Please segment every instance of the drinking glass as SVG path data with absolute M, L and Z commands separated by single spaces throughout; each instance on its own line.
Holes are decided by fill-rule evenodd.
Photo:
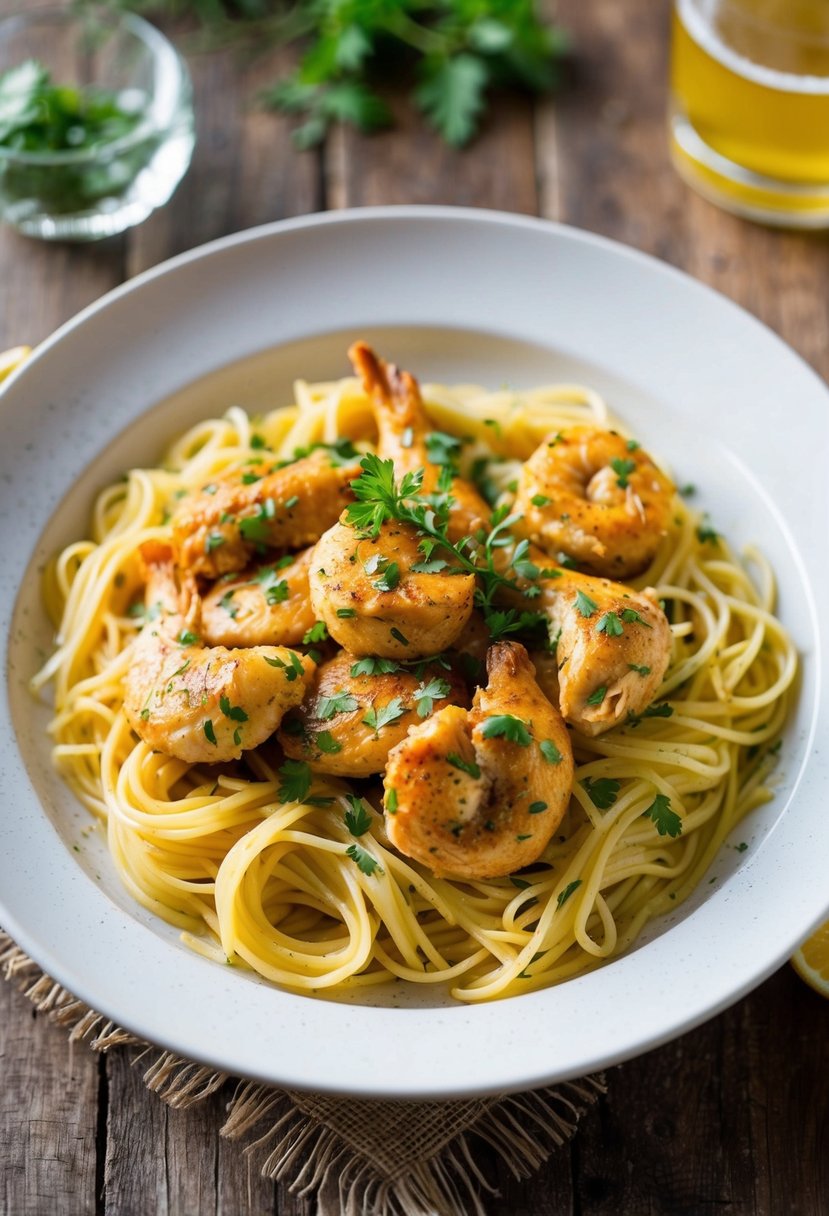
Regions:
M 672 35 L 670 125 L 671 153 L 678 171 L 698 192 L 731 211 L 763 222 L 793 227 L 829 228 L 829 2 L 825 0 L 674 0 Z
M 85 90 L 104 89 L 135 117 L 133 129 L 87 148 L 37 152 L 0 144 L 0 218 L 27 235 L 43 239 L 85 241 L 108 237 L 138 223 L 169 199 L 190 164 L 194 143 L 191 85 L 186 66 L 167 38 L 137 15 L 86 6 L 63 9 L 29 7 L 0 21 L 0 74 L 32 61 L 49 71 L 54 84 Z

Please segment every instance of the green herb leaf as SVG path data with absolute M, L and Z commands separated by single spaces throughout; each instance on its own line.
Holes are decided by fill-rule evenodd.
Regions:
M 466 773 L 470 776 L 476 779 L 481 776 L 481 768 L 473 761 L 464 761 L 461 756 L 456 753 L 449 753 L 446 757 L 447 762 L 452 766 Z
M 613 806 L 617 799 L 621 784 L 619 780 L 610 778 L 599 778 L 595 779 L 585 778 L 581 783 L 592 802 L 599 810 L 606 810 Z
M 651 818 L 655 825 L 660 836 L 668 835 L 672 837 L 678 837 L 682 831 L 682 822 L 680 816 L 671 809 L 669 797 L 658 792 L 654 801 L 644 812 L 644 816 Z
M 414 693 L 414 699 L 417 703 L 417 713 L 420 718 L 426 718 L 433 712 L 434 701 L 445 699 L 451 690 L 448 682 L 440 677 L 434 677 L 427 683 L 422 683 Z
M 415 92 L 415 100 L 428 119 L 450 145 L 459 147 L 468 142 L 475 130 L 478 118 L 484 103 L 484 91 L 489 79 L 489 70 L 483 59 L 467 53 L 462 53 L 452 57 L 442 57 L 426 62 L 423 81 Z
M 623 626 L 619 616 L 614 612 L 610 611 L 603 614 L 596 625 L 596 632 L 601 633 L 605 633 L 608 637 L 619 636 L 623 634 Z
M 217 745 L 217 740 L 214 727 L 212 720 L 208 719 L 204 722 L 203 729 L 205 736 L 210 743 L 215 746 Z
M 607 692 L 607 686 L 600 686 L 591 693 L 586 699 L 586 704 L 592 706 L 600 705 L 602 703 Z
M 344 814 L 345 823 L 349 831 L 353 836 L 358 837 L 366 833 L 371 826 L 373 817 L 367 810 L 362 798 L 347 793 L 346 798 L 350 808 Z
M 582 883 L 582 879 L 575 879 L 566 886 L 557 896 L 557 907 L 561 908 L 565 902 L 569 899 Z
M 248 721 L 248 715 L 242 707 L 232 705 L 227 696 L 221 696 L 219 703 L 220 709 L 223 715 L 234 721 L 240 722 L 244 722 Z
M 551 740 L 543 740 L 539 745 L 541 753 L 548 762 L 552 764 L 559 764 L 562 760 L 562 754 L 556 746 Z
M 316 745 L 321 752 L 327 754 L 338 754 L 342 749 L 342 744 L 337 741 L 329 731 L 325 730 L 317 733 L 315 739 Z
M 580 589 L 576 592 L 575 601 L 575 605 L 580 614 L 587 619 L 597 611 L 597 604 L 585 593 Z
M 505 714 L 491 717 L 486 720 L 482 728 L 482 734 L 484 738 L 504 737 L 509 741 L 524 747 L 530 746 L 532 738 L 525 723 L 520 719 L 512 715 Z
M 338 714 L 353 712 L 359 708 L 359 702 L 355 696 L 343 690 L 333 696 L 322 696 L 318 698 L 315 710 L 315 716 L 319 719 L 325 721 L 329 720 Z
M 616 483 L 619 488 L 626 489 L 629 484 L 629 476 L 635 471 L 637 466 L 635 460 L 615 458 L 610 461 L 610 466 L 617 475 L 617 479 Z
M 277 770 L 281 778 L 281 782 L 276 795 L 282 803 L 290 801 L 303 802 L 310 791 L 312 780 L 312 774 L 309 766 L 306 762 L 293 760 L 286 760 L 281 767 Z
M 384 727 L 393 723 L 407 712 L 400 698 L 394 698 L 381 708 L 372 707 L 361 721 L 377 733 Z
M 303 644 L 308 645 L 325 641 L 328 637 L 328 631 L 324 621 L 316 621 L 314 625 L 303 634 Z
M 346 855 L 354 861 L 363 874 L 371 876 L 376 872 L 383 873 L 382 868 L 374 857 L 360 845 L 356 843 L 349 846 L 346 850 Z

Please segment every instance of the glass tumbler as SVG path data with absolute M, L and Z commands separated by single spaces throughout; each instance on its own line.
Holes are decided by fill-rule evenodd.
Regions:
M 44 239 L 87 241 L 114 235 L 144 220 L 152 211 L 167 202 L 190 164 L 194 143 L 191 83 L 185 64 L 168 40 L 153 26 L 133 14 L 86 7 L 72 9 L 27 8 L 0 21 L 0 75 L 30 61 L 48 71 L 52 84 L 79 90 L 82 94 L 104 91 L 133 119 L 129 130 L 88 147 L 53 150 L 25 150 L 0 141 L 0 218 L 26 235 Z
M 792 227 L 829 228 L 829 3 L 825 0 L 674 0 L 672 32 L 670 126 L 671 153 L 679 173 L 700 193 L 733 212 L 767 223 Z

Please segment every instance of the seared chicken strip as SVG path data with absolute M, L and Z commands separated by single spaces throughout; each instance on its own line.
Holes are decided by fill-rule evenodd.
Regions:
M 414 669 L 402 667 L 393 660 L 357 656 L 344 652 L 319 667 L 301 705 L 284 718 L 278 738 L 287 756 L 308 762 L 313 770 L 341 776 L 364 777 L 384 771 L 391 748 L 405 738 L 410 727 L 422 722 L 441 707 L 451 704 L 469 704 L 465 683 L 444 663 L 419 663 Z
M 338 518 L 350 499 L 349 484 L 360 472 L 359 464 L 343 465 L 333 463 L 329 453 L 320 448 L 304 458 L 273 470 L 270 464 L 248 465 L 244 472 L 237 471 L 203 488 L 198 494 L 182 499 L 173 516 L 172 523 L 179 565 L 192 574 L 213 578 L 243 569 L 254 555 L 269 548 L 296 550 L 314 543 Z
M 309 574 L 315 548 L 311 546 L 299 554 L 287 556 L 271 563 L 251 568 L 232 578 L 219 580 L 203 598 L 201 604 L 201 637 L 208 645 L 247 646 L 275 644 L 298 645 L 317 620 L 310 602 Z
M 450 573 L 451 564 L 441 572 L 422 572 L 415 569 L 425 561 L 414 526 L 388 521 L 381 525 L 377 537 L 364 537 L 342 518 L 317 544 L 309 580 L 312 606 L 337 642 L 351 653 L 409 660 L 432 655 L 450 646 L 463 631 L 472 611 L 475 580 L 474 574 Z
M 386 821 L 389 838 L 399 851 L 425 865 L 436 874 L 469 879 L 491 878 L 512 873 L 538 860 L 565 813 L 571 793 L 574 771 L 571 745 L 561 715 L 539 689 L 527 651 L 519 643 L 501 642 L 491 647 L 488 656 L 488 685 L 476 692 L 471 711 L 451 705 L 409 731 L 408 737 L 390 752 L 384 783 Z
M 197 622 L 183 610 L 176 581 L 172 547 L 161 542 L 147 542 L 140 551 L 145 567 L 147 622 L 133 645 L 133 659 L 126 677 L 124 711 L 131 727 L 152 748 L 191 763 L 213 763 L 239 758 L 244 751 L 258 746 L 275 731 L 287 710 L 301 702 L 316 666 L 312 660 L 284 647 L 262 646 L 240 649 L 203 646 L 193 627 Z

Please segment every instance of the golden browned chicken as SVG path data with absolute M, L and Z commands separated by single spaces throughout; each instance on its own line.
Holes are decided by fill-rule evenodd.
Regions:
M 640 446 L 609 430 L 577 425 L 548 436 L 523 466 L 514 509 L 523 515 L 521 530 L 550 554 L 567 553 L 590 572 L 616 578 L 632 576 L 644 570 L 657 552 L 671 517 L 675 487 Z
M 354 343 L 348 353 L 353 366 L 372 402 L 378 430 L 377 454 L 384 459 L 393 459 L 398 480 L 407 472 L 423 469 L 422 494 L 435 492 L 445 457 L 440 443 L 433 444 L 431 453 L 429 439 L 435 434 L 425 410 L 418 382 L 412 375 L 379 358 L 370 346 L 364 342 Z M 467 481 L 457 476 L 452 479 L 451 492 L 453 502 L 449 517 L 448 534 L 455 543 L 485 527 L 488 531 L 491 511 L 487 503 Z
M 442 663 L 419 663 L 414 669 L 401 667 L 395 660 L 342 653 L 319 667 L 301 705 L 284 718 L 278 737 L 287 756 L 308 762 L 313 770 L 341 776 L 364 777 L 384 771 L 391 748 L 405 738 L 408 730 L 448 704 L 468 704 L 466 685 L 452 669 Z
M 299 554 L 286 556 L 268 564 L 252 567 L 232 578 L 219 580 L 201 600 L 201 638 L 209 645 L 244 646 L 278 644 L 299 645 L 316 620 L 310 600 L 309 571 L 314 553 L 314 545 Z
M 296 550 L 312 544 L 333 524 L 351 499 L 349 484 L 360 472 L 358 464 L 337 465 L 323 448 L 307 456 L 275 470 L 270 463 L 251 464 L 203 488 L 200 492 L 182 499 L 173 516 L 172 524 L 179 565 L 190 573 L 212 578 L 243 569 L 254 556 L 270 548 Z
M 238 758 L 244 751 L 258 746 L 275 731 L 287 710 L 301 702 L 316 666 L 311 659 L 281 646 L 260 646 L 241 649 L 203 646 L 193 627 L 197 622 L 181 603 L 172 548 L 162 542 L 148 542 L 140 549 L 144 568 L 147 621 L 133 645 L 132 661 L 126 676 L 124 710 L 131 728 L 152 748 L 191 763 L 214 763 Z
M 668 666 L 672 649 L 672 637 L 667 618 L 650 590 L 640 593 L 620 583 L 561 568 L 554 568 L 556 576 L 537 579 L 538 597 L 528 601 L 517 592 L 505 593 L 509 602 L 546 614 L 550 639 L 555 645 L 559 695 L 558 704 L 565 719 L 585 734 L 595 736 L 626 721 L 629 714 L 639 714 L 651 703 Z M 530 549 L 530 557 L 542 564 L 545 556 Z
M 344 648 L 357 655 L 372 655 L 406 660 L 435 654 L 451 645 L 464 629 L 472 611 L 475 575 L 449 572 L 450 567 L 437 573 L 417 570 L 425 561 L 414 526 L 390 521 L 383 523 L 376 537 L 364 537 L 344 519 L 325 533 L 317 544 L 309 579 L 312 605 L 317 616 L 324 621 L 330 634 Z
M 572 751 L 563 718 L 537 686 L 534 668 L 521 644 L 500 641 L 488 653 L 488 685 L 476 692 L 471 711 L 451 705 L 415 727 L 390 753 L 386 772 L 384 804 L 388 836 L 396 848 L 438 874 L 477 880 L 509 874 L 539 859 L 570 802 L 574 770 Z

